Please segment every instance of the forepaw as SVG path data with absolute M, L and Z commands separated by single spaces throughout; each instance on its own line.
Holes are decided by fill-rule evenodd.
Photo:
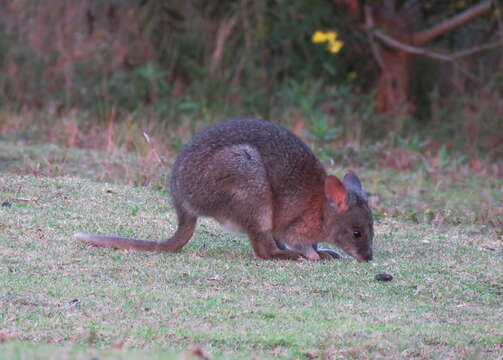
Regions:
M 342 257 L 340 254 L 333 250 L 329 249 L 318 249 L 317 252 L 321 259 L 324 260 L 328 260 L 341 259 Z

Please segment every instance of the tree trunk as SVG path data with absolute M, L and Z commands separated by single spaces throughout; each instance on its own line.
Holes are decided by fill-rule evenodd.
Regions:
M 421 47 L 436 38 L 480 16 L 490 10 L 494 0 L 484 0 L 479 3 L 452 17 L 443 21 L 429 29 L 421 31 L 415 33 L 408 25 L 409 15 L 396 8 L 395 0 L 387 0 L 384 7 L 380 9 L 365 6 L 363 12 L 359 0 L 332 0 L 336 5 L 344 5 L 349 18 L 360 23 L 368 34 L 372 45 L 373 56 L 379 65 L 380 71 L 375 81 L 376 95 L 376 104 L 375 111 L 380 112 L 412 112 L 415 107 L 410 95 L 410 69 L 411 57 L 418 54 L 426 55 L 444 61 L 451 61 L 456 59 L 447 55 L 431 53 Z M 384 41 L 384 46 L 376 43 L 377 32 L 381 33 L 380 40 Z M 473 51 L 479 51 L 484 46 L 480 46 Z M 486 44 L 489 46 L 493 47 L 493 44 Z
M 375 110 L 378 112 L 411 112 L 415 107 L 410 96 L 410 64 L 411 54 L 400 49 L 382 46 L 373 43 L 373 54 L 379 64 L 380 71 L 375 81 L 376 95 L 376 105 Z M 391 4 L 384 10 L 378 11 L 374 9 L 365 8 L 365 20 L 366 26 L 370 28 L 375 27 L 382 29 L 388 34 L 394 38 L 405 43 L 409 43 L 413 34 L 408 26 L 406 17 L 395 10 Z
M 404 111 L 408 112 L 413 110 L 414 106 L 410 98 L 409 92 L 410 84 L 410 72 L 409 67 L 411 55 L 402 51 L 390 49 L 381 49 L 382 68 L 378 75 L 375 83 L 376 93 L 376 104 L 375 108 L 376 112 Z

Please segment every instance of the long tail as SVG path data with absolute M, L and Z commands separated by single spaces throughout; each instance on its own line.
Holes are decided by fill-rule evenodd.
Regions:
M 179 219 L 178 229 L 172 237 L 164 241 L 159 242 L 132 238 L 104 235 L 98 235 L 82 233 L 78 233 L 74 234 L 74 239 L 97 246 L 120 249 L 160 252 L 173 252 L 178 250 L 184 246 L 190 239 L 194 231 L 197 218 L 190 216 L 181 216 Z
M 176 251 L 180 247 L 174 246 L 169 246 L 169 241 L 158 242 L 124 237 L 104 235 L 99 235 L 83 233 L 74 233 L 74 239 L 91 244 L 96 246 L 120 249 L 124 249 L 148 251 L 154 251 L 158 252 L 163 251 Z

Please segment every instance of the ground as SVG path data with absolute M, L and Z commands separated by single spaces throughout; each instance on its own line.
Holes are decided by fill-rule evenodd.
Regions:
M 91 247 L 72 240 L 72 233 L 81 231 L 158 239 L 166 238 L 175 231 L 176 218 L 167 193 L 158 186 L 140 187 L 100 182 L 78 167 L 70 154 L 58 173 L 43 170 L 52 167 L 50 159 L 35 172 L 23 156 L 44 156 L 33 147 L 33 155 L 9 153 L 0 157 L 4 170 L 0 177 L 0 358 L 75 359 L 170 359 L 207 357 L 217 359 L 283 358 L 330 359 L 430 359 L 438 358 L 503 359 L 503 245 L 501 227 L 502 186 L 501 181 L 469 176 L 453 183 L 450 176 L 433 176 L 423 171 L 397 172 L 386 169 L 356 169 L 370 194 L 375 216 L 375 260 L 369 263 L 357 263 L 351 259 L 329 262 L 264 261 L 255 257 L 246 238 L 222 231 L 212 220 L 202 219 L 192 240 L 179 253 L 163 254 L 121 251 Z M 374 281 L 374 275 L 381 272 L 392 274 L 395 278 L 389 282 Z M 344 168 L 331 168 L 332 173 L 342 176 Z M 60 149 L 54 148 L 53 159 L 58 159 Z

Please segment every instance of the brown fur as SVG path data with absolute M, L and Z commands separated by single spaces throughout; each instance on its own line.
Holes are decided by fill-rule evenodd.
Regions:
M 318 248 L 318 243 L 324 242 L 334 244 L 358 260 L 372 260 L 373 229 L 372 215 L 359 179 L 354 173 L 347 173 L 342 182 L 334 176 L 327 176 L 323 167 L 306 145 L 291 132 L 270 122 L 254 119 L 234 119 L 214 125 L 198 134 L 180 152 L 174 165 L 170 183 L 171 196 L 178 216 L 178 229 L 172 237 L 162 242 L 158 242 L 112 236 L 102 236 L 78 233 L 75 238 L 99 246 L 126 249 L 153 251 L 176 251 L 185 245 L 192 236 L 198 216 L 207 216 L 248 235 L 254 251 L 258 257 L 266 259 L 288 259 L 293 260 L 304 258 L 315 260 L 341 257 L 335 251 Z

